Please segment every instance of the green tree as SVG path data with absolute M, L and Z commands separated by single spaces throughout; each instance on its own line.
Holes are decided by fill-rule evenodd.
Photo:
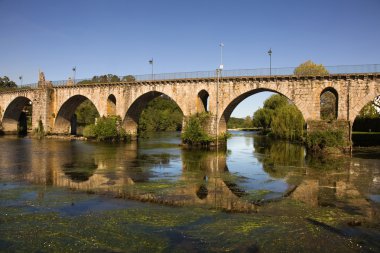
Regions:
M 336 96 L 333 92 L 329 91 L 326 91 L 322 93 L 320 97 L 320 115 L 322 120 L 332 120 L 336 119 L 337 115 L 337 100 Z
M 77 107 L 75 113 L 77 116 L 77 121 L 78 125 L 82 125 L 82 126 L 86 125 L 93 124 L 95 123 L 95 119 L 100 117 L 100 116 L 96 108 L 93 103 L 89 100 L 87 99 Z
M 4 77 L 0 77 L 0 89 L 5 88 L 17 88 L 17 86 L 15 82 L 10 80 L 9 77 L 5 76 Z
M 284 96 L 277 94 L 273 95 L 264 102 L 264 107 L 256 111 L 253 116 L 253 125 L 256 127 L 262 127 L 266 131 L 271 130 L 274 136 L 285 139 L 296 140 L 302 139 L 303 133 L 304 124 L 304 120 L 302 114 L 295 105 L 291 104 L 289 100 Z
M 307 61 L 299 65 L 294 71 L 294 75 L 299 76 L 320 76 L 329 75 L 329 73 L 326 69 L 322 64 L 316 64 L 310 60 Z
M 134 76 L 130 75 L 126 75 L 128 76 L 123 76 L 122 81 L 129 82 L 134 82 L 136 80 Z
M 304 121 L 302 114 L 295 105 L 291 104 L 287 104 L 277 109 L 272 120 L 271 128 L 272 132 L 275 136 L 283 139 L 294 140 L 299 140 L 303 137 Z
M 253 126 L 253 122 L 251 117 L 250 116 L 246 116 L 244 120 L 243 127 L 246 128 L 251 128 Z
M 372 101 L 363 107 L 359 113 L 358 117 L 361 118 L 369 118 L 371 119 L 380 118 L 380 114 L 375 105 Z
M 147 106 L 143 111 L 140 117 L 139 122 L 139 127 L 138 131 L 141 133 L 147 132 L 168 131 L 180 131 L 182 128 L 182 119 L 183 117 L 182 112 L 178 106 L 173 100 L 166 96 L 161 96 L 156 98 L 149 102 Z
M 283 106 L 288 104 L 289 103 L 288 99 L 284 96 L 279 94 L 275 94 L 268 98 L 264 103 L 264 108 L 271 109 L 271 110 L 275 110 Z
M 266 131 L 270 128 L 273 114 L 274 112 L 275 111 L 267 108 L 260 108 L 254 113 L 253 118 L 253 125 L 254 127 L 263 128 L 265 132 Z
M 83 80 L 77 83 L 78 84 L 82 84 L 101 83 L 118 82 L 123 81 L 131 82 L 135 81 L 135 77 L 131 75 L 124 76 L 121 80 L 119 76 L 112 74 L 105 74 L 107 75 L 93 76 L 91 79 L 87 80 Z

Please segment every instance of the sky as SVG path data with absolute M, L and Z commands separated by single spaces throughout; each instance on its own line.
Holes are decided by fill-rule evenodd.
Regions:
M 220 64 L 220 42 L 223 42 L 223 63 L 225 69 L 246 69 L 269 68 L 268 49 L 272 49 L 272 68 L 294 67 L 308 60 L 327 66 L 342 65 L 380 64 L 380 0 L 320 0 L 316 1 L 294 0 L 239 0 L 231 1 L 193 0 L 189 1 L 173 0 L 132 1 L 112 0 L 68 0 L 62 1 L 40 0 L 0 0 L 0 76 L 7 76 L 20 84 L 18 77 L 22 75 L 24 84 L 37 82 L 39 69 L 44 72 L 47 80 L 64 80 L 73 75 L 72 68 L 76 66 L 76 79 L 87 78 L 100 74 L 134 75 L 150 73 L 149 59 L 154 58 L 154 73 L 164 73 L 215 70 Z M 264 92 L 245 99 L 233 112 L 233 117 L 244 117 L 253 113 L 269 95 Z

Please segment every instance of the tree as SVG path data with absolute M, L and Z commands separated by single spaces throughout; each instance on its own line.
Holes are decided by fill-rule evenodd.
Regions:
M 246 128 L 251 128 L 252 126 L 252 122 L 253 124 L 252 119 L 250 116 L 246 116 L 244 120 L 244 125 L 243 123 L 245 129 Z
M 128 76 L 123 76 L 122 81 L 129 82 L 134 82 L 136 80 L 134 76 L 130 75 L 126 75 Z
M 374 99 L 373 104 L 377 109 L 379 112 L 380 108 L 380 95 L 378 96 Z
M 326 69 L 322 64 L 316 64 L 310 60 L 307 61 L 299 65 L 294 71 L 294 75 L 299 76 L 320 76 L 329 75 L 329 73 Z
M 94 124 L 95 122 L 95 118 L 99 118 L 100 116 L 96 108 L 93 103 L 89 100 L 87 99 L 77 107 L 75 113 L 77 116 L 77 123 L 80 125 L 85 125 Z
M 274 135 L 278 137 L 283 139 L 294 140 L 299 140 L 303 137 L 304 121 L 302 114 L 295 105 L 291 104 L 286 105 L 281 107 L 276 111 L 272 120 L 271 128 Z
M 182 112 L 178 106 L 173 100 L 166 96 L 161 96 L 156 98 L 149 102 L 147 106 L 141 114 L 139 121 L 139 129 L 138 129 L 140 133 L 148 132 L 163 131 L 177 131 L 181 130 L 182 126 L 182 119 L 183 117 Z
M 274 111 L 270 109 L 263 107 L 265 108 L 261 108 L 254 113 L 253 118 L 253 126 L 256 127 L 263 128 L 265 132 L 266 131 L 270 128 L 272 119 L 273 112 Z
M 323 92 L 320 97 L 320 115 L 322 120 L 332 120 L 336 119 L 337 115 L 337 100 L 336 96 L 333 92 L 326 90 L 328 91 Z
M 255 127 L 262 127 L 266 132 L 269 128 L 275 136 L 280 138 L 293 140 L 297 140 L 301 139 L 303 135 L 304 121 L 302 114 L 294 104 L 291 104 L 289 100 L 284 96 L 277 94 L 273 95 L 264 102 L 264 107 L 258 110 L 254 114 L 253 119 L 253 123 Z
M 373 102 L 372 101 L 363 107 L 359 113 L 358 117 L 361 118 L 369 118 L 371 119 L 380 118 L 380 114 Z
M 288 99 L 284 96 L 279 94 L 275 94 L 268 98 L 264 103 L 264 108 L 271 109 L 271 110 L 275 110 L 285 105 L 289 104 L 289 103 Z
M 0 89 L 3 88 L 16 88 L 17 86 L 15 82 L 10 80 L 9 77 L 5 76 L 4 77 L 0 77 Z

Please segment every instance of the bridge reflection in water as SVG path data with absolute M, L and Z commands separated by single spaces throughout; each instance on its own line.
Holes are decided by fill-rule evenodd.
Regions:
M 330 160 L 310 159 L 306 157 L 303 147 L 285 142 L 272 142 L 262 137 L 254 135 L 252 136 L 234 136 L 230 142 L 233 145 L 243 139 L 253 141 L 253 147 L 248 141 L 245 146 L 250 146 L 250 155 L 243 161 L 239 160 L 243 152 L 237 152 L 232 145 L 230 152 L 223 153 L 181 150 L 175 142 L 163 143 L 145 142 L 115 145 L 81 142 L 71 142 L 55 140 L 40 141 L 27 139 L 1 138 L 0 166 L 2 179 L 23 180 L 36 184 L 57 186 L 90 193 L 108 194 L 117 197 L 177 206 L 199 206 L 237 212 L 258 212 L 265 201 L 278 201 L 284 198 L 294 199 L 312 206 L 330 206 L 351 210 L 370 219 L 375 215 L 369 196 L 378 194 L 380 190 L 378 181 L 380 159 L 336 158 Z M 268 188 L 265 184 L 276 184 L 277 182 L 287 187 L 278 194 L 269 193 L 258 196 L 257 194 Z M 247 159 L 251 164 L 246 164 Z

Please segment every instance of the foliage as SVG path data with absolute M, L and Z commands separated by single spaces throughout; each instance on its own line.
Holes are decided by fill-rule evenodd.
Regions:
M 371 101 L 363 107 L 359 113 L 358 117 L 361 118 L 367 118 L 371 119 L 380 118 L 380 114 L 376 107 L 376 105 Z
M 132 82 L 136 81 L 135 77 L 131 75 L 126 75 L 128 76 L 123 76 L 121 81 L 128 82 Z
M 177 104 L 173 100 L 166 96 L 161 96 L 156 98 L 149 102 L 147 106 L 143 111 L 140 117 L 139 121 L 139 125 L 138 129 L 139 133 L 149 132 L 164 131 L 180 131 L 182 128 L 182 124 L 183 116 L 181 111 Z
M 86 125 L 93 124 L 95 123 L 95 119 L 100 117 L 100 116 L 96 108 L 90 100 L 86 99 L 85 101 L 78 106 L 75 112 L 75 113 L 77 116 L 77 121 L 78 125 Z
M 267 108 L 260 108 L 254 113 L 253 118 L 253 126 L 256 127 L 263 128 L 266 132 L 271 126 L 272 119 L 274 112 L 275 111 Z
M 44 137 L 45 136 L 45 132 L 43 124 L 41 118 L 38 122 L 38 127 L 34 129 L 34 132 L 38 139 L 40 139 Z
M 130 140 L 130 135 L 127 134 L 125 130 L 121 127 L 121 119 L 119 116 L 115 117 L 116 116 L 113 116 L 109 117 L 102 117 L 97 120 L 96 124 L 89 125 L 85 127 L 83 133 L 85 137 L 90 138 L 95 138 L 100 141 Z
M 264 108 L 271 109 L 271 110 L 275 110 L 279 108 L 288 104 L 289 104 L 289 100 L 284 96 L 279 94 L 275 94 L 268 98 L 264 103 Z
M 347 144 L 344 138 L 343 132 L 338 130 L 334 131 L 329 130 L 327 131 L 316 131 L 309 133 L 307 137 L 306 142 L 307 149 L 313 152 L 318 152 L 322 151 L 326 148 L 330 147 L 335 148 L 339 148 L 343 147 Z
M 316 64 L 310 60 L 307 61 L 299 65 L 294 71 L 294 75 L 299 76 L 320 76 L 329 75 L 329 73 L 326 69 L 322 64 Z
M 249 116 L 248 115 L 245 119 L 241 118 L 239 118 L 231 117 L 228 121 L 227 125 L 228 129 L 248 128 L 252 128 L 253 126 L 252 122 L 252 118 Z
M 15 82 L 10 80 L 9 77 L 5 76 L 4 77 L 0 77 L 0 89 L 13 88 L 17 88 L 17 86 Z
M 322 120 L 326 120 L 330 121 L 336 119 L 337 117 L 337 98 L 334 93 L 328 90 L 324 92 L 323 92 L 320 97 L 320 115 Z
M 135 77 L 131 75 L 123 76 L 120 80 L 120 77 L 116 75 L 112 74 L 105 74 L 107 75 L 94 76 L 89 80 L 83 80 L 77 83 L 78 84 L 82 84 L 101 83 L 118 82 L 122 81 L 131 82 L 135 81 Z
M 300 111 L 296 107 L 296 106 L 291 104 L 287 104 L 279 108 L 275 113 L 272 122 L 271 126 L 272 132 L 275 136 L 283 139 L 294 140 L 299 140 L 303 137 L 304 123 L 303 117 Z
M 292 140 L 301 140 L 303 135 L 304 122 L 302 114 L 296 107 L 295 105 L 291 104 L 287 98 L 281 95 L 277 94 L 273 95 L 264 102 L 264 107 L 256 111 L 253 116 L 253 125 L 256 127 L 262 127 L 265 133 L 270 128 L 274 136 L 281 138 Z
M 205 125 L 211 116 L 208 113 L 204 112 L 202 113 L 198 113 L 189 117 L 186 121 L 186 124 L 184 130 L 182 134 L 182 139 L 184 143 L 191 145 L 199 145 L 206 146 L 214 139 L 204 131 Z

